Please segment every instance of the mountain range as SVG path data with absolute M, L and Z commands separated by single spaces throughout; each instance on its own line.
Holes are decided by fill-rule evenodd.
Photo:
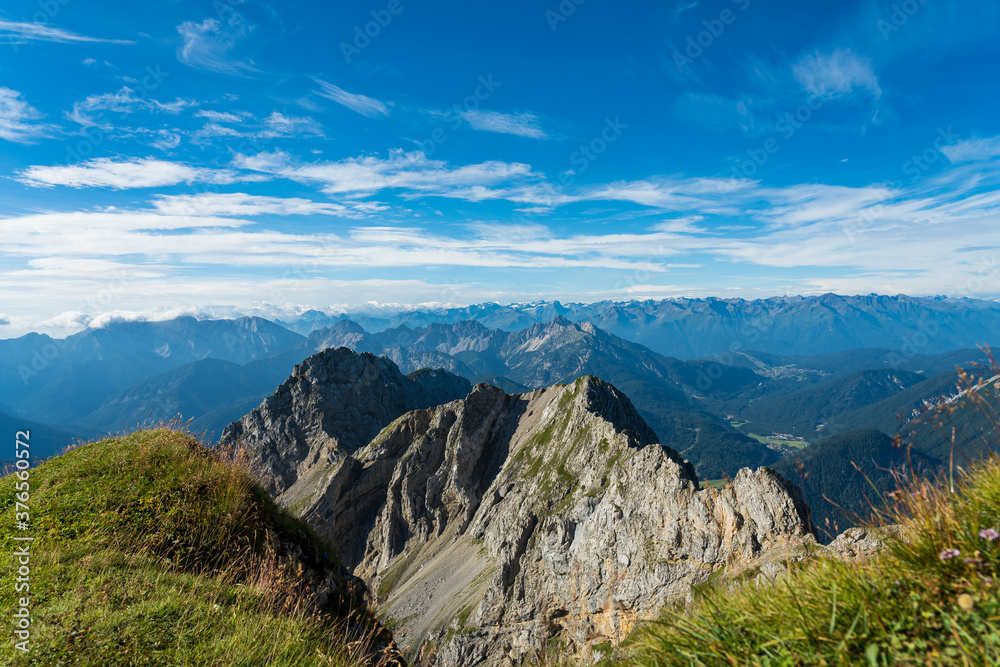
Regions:
M 206 322 L 187 317 L 163 322 L 117 322 L 60 340 L 36 334 L 0 342 L 0 412 L 49 427 L 56 438 L 39 451 L 50 455 L 80 437 L 94 437 L 180 417 L 208 442 L 215 442 L 224 428 L 269 395 L 300 361 L 323 348 L 343 346 L 389 357 L 407 373 L 424 367 L 446 369 L 474 383 L 486 381 L 514 394 L 595 374 L 623 390 L 660 438 L 695 463 L 706 478 L 732 477 L 741 467 L 774 464 L 796 444 L 769 437 L 778 433 L 802 438 L 802 444 L 859 428 L 877 428 L 890 435 L 901 425 L 896 415 L 946 391 L 956 365 L 985 358 L 979 350 L 965 349 L 932 354 L 908 354 L 900 349 L 856 349 L 806 356 L 740 349 L 709 359 L 683 361 L 608 332 L 589 322 L 574 322 L 559 314 L 514 332 L 470 320 L 414 327 L 404 324 L 373 332 L 346 318 L 303 335 L 258 317 Z M 956 300 L 838 297 L 839 310 L 857 314 L 867 304 L 911 308 L 913 317 L 927 317 L 934 308 L 958 308 Z M 716 308 L 712 327 L 722 327 L 754 302 L 708 300 L 657 302 L 661 311 L 685 307 L 701 313 L 708 302 Z M 471 307 L 462 314 L 517 313 L 539 317 L 557 311 L 582 313 L 554 304 L 497 308 Z M 970 322 L 958 322 L 949 336 L 971 336 L 992 302 L 974 302 Z M 841 339 L 861 340 L 863 331 L 844 316 L 830 321 Z M 766 300 L 765 305 L 816 309 L 833 298 Z M 869 320 L 868 332 L 893 329 L 892 320 Z M 652 309 L 652 301 L 616 305 L 630 311 Z M 704 337 L 705 332 L 685 331 L 684 338 Z M 318 315 L 304 318 L 314 326 L 324 322 Z
M 1000 326 L 1000 302 L 966 298 L 869 295 L 853 296 L 826 294 L 814 297 L 790 296 L 754 300 L 713 298 L 696 299 L 686 298 L 641 301 L 578 303 L 547 302 L 503 305 L 490 303 L 462 307 L 407 310 L 380 315 L 349 313 L 333 316 L 312 310 L 282 324 L 303 334 L 335 324 L 338 319 L 350 319 L 371 332 L 402 326 L 421 328 L 432 324 L 477 321 L 490 328 L 514 332 L 559 316 L 574 322 L 587 322 L 624 339 L 640 343 L 661 354 L 682 359 L 707 358 L 743 350 L 795 356 L 823 354 L 863 348 L 884 348 L 895 352 L 896 367 L 902 367 L 915 354 L 933 354 L 995 342 Z

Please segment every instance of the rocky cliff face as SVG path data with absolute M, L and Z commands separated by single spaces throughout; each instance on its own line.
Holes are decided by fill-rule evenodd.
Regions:
M 413 657 L 428 644 L 435 647 L 437 665 L 499 664 L 537 654 L 554 639 L 580 651 L 598 642 L 623 640 L 638 619 L 654 617 L 667 602 L 685 598 L 692 587 L 723 568 L 731 575 L 779 562 L 812 543 L 808 511 L 795 488 L 770 469 L 743 470 L 725 490 L 699 489 L 693 466 L 659 443 L 623 394 L 597 378 L 587 377 L 570 384 L 510 397 L 490 385 L 479 385 L 463 400 L 405 415 L 383 430 L 373 442 L 346 459 L 313 511 L 331 520 L 327 535 L 343 547 L 344 560 L 379 592 L 384 613 L 398 621 L 397 640 Z
M 282 502 L 289 489 L 302 487 L 317 474 L 342 461 L 344 457 L 366 444 L 385 426 L 405 412 L 446 402 L 466 395 L 471 387 L 469 381 L 442 371 L 421 370 L 404 377 L 391 361 L 366 353 L 358 354 L 345 348 L 322 351 L 296 366 L 291 376 L 257 408 L 225 429 L 219 444 L 224 448 L 237 448 L 249 457 L 249 465 L 260 474 L 266 488 Z
M 240 444 L 268 475 L 275 495 L 337 545 L 342 561 L 376 590 L 383 613 L 397 622 L 397 641 L 412 658 L 441 665 L 504 664 L 537 654 L 555 640 L 583 652 L 596 643 L 621 641 L 639 619 L 654 617 L 665 604 L 688 596 L 692 587 L 716 573 L 751 575 L 774 568 L 813 542 L 808 510 L 795 487 L 769 469 L 743 469 L 725 489 L 700 489 L 693 466 L 662 445 L 625 396 L 609 384 L 591 376 L 529 393 L 510 395 L 491 385 L 479 384 L 466 397 L 429 408 L 434 401 L 462 389 L 449 374 L 434 371 L 404 377 L 389 360 L 339 349 L 326 351 L 304 362 L 271 398 L 225 432 L 224 441 Z

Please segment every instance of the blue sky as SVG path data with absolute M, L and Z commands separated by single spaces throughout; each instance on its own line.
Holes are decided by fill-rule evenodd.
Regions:
M 997 2 L 692 0 L 660 3 L 589 0 L 490 3 L 384 0 L 336 3 L 179 0 L 153 3 L 12 0 L 0 10 L 0 337 L 38 329 L 62 334 L 111 317 L 164 317 L 182 312 L 219 316 L 248 311 L 270 317 L 312 307 L 332 311 L 384 304 L 613 299 L 872 292 L 994 297 L 1000 295 L 1000 80 L 1000 6 Z

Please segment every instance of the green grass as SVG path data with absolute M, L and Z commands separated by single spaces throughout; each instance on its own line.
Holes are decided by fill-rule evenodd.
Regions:
M 308 527 L 277 508 L 240 466 L 224 464 L 185 434 L 163 428 L 85 445 L 47 462 L 30 472 L 30 531 L 35 538 L 31 550 L 31 652 L 15 651 L 9 631 L 0 650 L 0 664 L 9 665 L 361 665 L 368 643 L 386 640 L 363 607 L 363 590 L 345 580 L 331 550 Z M 12 590 L 17 565 L 11 547 L 0 556 L 0 606 L 8 623 L 20 595 Z M 8 534 L 13 533 L 17 475 L 0 478 L 0 523 Z M 333 576 L 335 593 L 323 601 L 310 595 L 321 576 Z
M 693 609 L 666 612 L 663 618 L 644 627 L 633 639 L 633 665 L 1000 665 L 1000 594 L 997 587 L 1000 556 L 999 543 L 979 536 L 980 529 L 1000 529 L 1000 460 L 993 458 L 976 466 L 954 492 L 926 481 L 908 482 L 881 519 L 902 526 L 902 539 L 892 540 L 879 558 L 860 564 L 823 557 L 800 563 L 772 586 L 759 587 L 753 582 L 738 584 L 735 589 L 719 586 L 703 592 Z M 960 557 L 942 559 L 940 554 L 947 549 L 959 549 Z

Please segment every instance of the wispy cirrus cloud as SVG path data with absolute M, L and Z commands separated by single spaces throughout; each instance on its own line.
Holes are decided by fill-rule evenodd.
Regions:
M 153 211 L 45 213 L 3 220 L 8 251 L 80 258 L 133 255 L 172 256 L 179 264 L 232 265 L 289 265 L 305 258 L 329 266 L 459 266 L 585 268 L 668 270 L 660 258 L 698 257 L 776 267 L 850 267 L 857 272 L 902 276 L 941 275 L 953 279 L 969 272 L 968 248 L 992 231 L 1000 200 L 996 193 L 934 195 L 929 192 L 881 192 L 878 188 L 808 185 L 771 189 L 747 182 L 743 199 L 784 205 L 759 212 L 760 224 L 750 226 L 739 236 L 713 234 L 711 213 L 656 223 L 645 232 L 560 233 L 541 225 L 470 224 L 467 234 L 447 235 L 412 226 L 355 227 L 344 233 L 284 231 L 253 226 L 235 216 L 315 214 L 339 215 L 339 205 L 302 199 L 254 196 L 243 193 L 156 197 Z M 862 231 L 863 243 L 846 231 L 869 212 L 872 216 Z M 87 232 L 71 238 L 45 232 L 69 228 Z M 692 262 L 670 259 L 674 267 Z M 164 235 L 160 230 L 170 229 L 182 232 Z
M 125 210 L 97 212 L 46 213 L 0 219 L 5 231 L 5 252 L 48 261 L 46 266 L 58 266 L 58 257 L 82 262 L 82 269 L 89 269 L 92 261 L 135 261 L 135 257 L 168 258 L 176 266 L 292 266 L 308 259 L 313 266 L 340 267 L 409 267 L 434 265 L 539 268 L 601 267 L 608 268 L 637 268 L 650 257 L 675 252 L 663 245 L 675 237 L 661 232 L 632 234 L 572 235 L 538 234 L 533 228 L 519 229 L 517 225 L 476 229 L 464 237 L 447 236 L 416 227 L 363 226 L 350 228 L 344 233 L 318 232 L 293 232 L 267 229 L 237 218 Z M 53 233 L 70 228 L 80 232 L 74 235 Z
M 197 113 L 195 117 L 203 117 L 210 120 L 191 134 L 191 141 L 196 144 L 206 144 L 217 138 L 249 138 L 267 140 L 279 138 L 321 138 L 325 136 L 323 128 L 315 119 L 305 116 L 294 116 L 275 111 L 265 118 L 259 120 L 248 113 L 232 114 L 213 112 Z
M 233 163 L 237 168 L 257 171 L 301 182 L 318 184 L 323 193 L 344 196 L 363 196 L 390 189 L 408 191 L 417 196 L 439 195 L 463 198 L 464 189 L 475 186 L 484 187 L 536 176 L 528 164 L 493 161 L 454 167 L 443 161 L 429 159 L 424 153 L 393 150 L 386 157 L 364 156 L 336 161 L 300 163 L 283 151 L 266 152 L 255 155 L 237 155 Z
M 363 95 L 348 92 L 336 85 L 317 78 L 315 81 L 322 89 L 313 93 L 333 101 L 369 118 L 389 115 L 389 109 L 386 104 L 376 99 Z
M 233 216 L 282 215 L 329 215 L 355 218 L 385 210 L 385 205 L 368 202 L 352 202 L 345 204 L 330 202 L 319 202 L 301 198 L 295 198 L 252 195 L 244 193 L 203 193 L 194 195 L 159 195 L 153 203 L 156 210 L 165 215 Z
M 214 122 L 241 123 L 253 118 L 252 114 L 244 111 L 228 112 L 222 112 L 214 110 L 199 109 L 194 115 L 198 117 L 206 118 Z
M 0 19 L 0 41 L 8 43 L 23 43 L 27 41 L 43 41 L 63 43 L 81 42 L 86 43 L 131 44 L 136 42 L 129 40 L 97 38 L 78 34 L 42 23 L 30 22 L 17 22 Z
M 545 139 L 549 136 L 541 127 L 537 116 L 530 113 L 523 113 L 507 114 L 494 111 L 471 110 L 461 113 L 462 118 L 474 129 L 482 131 L 501 133 L 540 139 Z
M 1000 137 L 991 137 L 989 138 L 979 138 L 960 141 L 952 145 L 943 146 L 941 150 L 952 163 L 957 163 L 987 160 L 1000 156 Z
M 187 21 L 176 27 L 183 41 L 178 51 L 178 59 L 183 63 L 192 67 L 230 75 L 247 76 L 258 71 L 254 66 L 233 57 L 231 53 L 239 40 L 252 32 L 253 26 L 249 25 L 238 12 L 233 12 L 225 22 L 212 18 L 207 18 L 200 22 Z
M 797 61 L 792 68 L 795 79 L 805 90 L 818 97 L 823 98 L 846 96 L 861 92 L 877 99 L 881 96 L 882 91 L 870 60 L 859 55 L 850 49 L 839 48 L 829 52 L 809 54 Z
M 77 164 L 48 166 L 32 166 L 17 172 L 17 180 L 32 187 L 45 187 L 62 186 L 78 188 L 95 188 L 126 189 L 170 186 L 182 183 L 197 183 L 230 184 L 239 182 L 264 180 L 264 176 L 257 174 L 239 174 L 233 170 L 195 167 L 186 164 L 150 158 L 135 158 L 123 160 L 113 160 L 109 158 L 99 158 Z
M 26 144 L 34 143 L 39 139 L 50 135 L 55 128 L 51 125 L 37 123 L 44 115 L 22 98 L 21 92 L 0 86 L 0 138 L 12 142 Z
M 266 129 L 260 135 L 267 138 L 288 137 L 323 137 L 324 133 L 321 125 L 314 119 L 309 117 L 288 115 L 275 111 L 262 121 Z
M 143 111 L 158 113 L 176 114 L 189 107 L 197 106 L 198 102 L 194 100 L 178 98 L 170 102 L 161 102 L 146 95 L 137 95 L 133 89 L 127 86 L 116 92 L 89 96 L 81 101 L 74 103 L 72 111 L 68 113 L 68 117 L 75 122 L 86 127 L 100 124 L 99 115 L 104 112 L 111 112 L 119 114 L 127 114 Z
M 797 272 L 793 289 L 803 293 L 830 291 L 932 292 L 945 290 L 988 294 L 992 287 L 976 281 L 991 253 L 981 240 L 991 238 L 1000 209 L 1000 193 L 988 182 L 968 178 L 975 165 L 962 165 L 904 189 L 892 190 L 880 185 L 861 187 L 807 183 L 771 188 L 756 181 L 665 177 L 578 188 L 554 204 L 603 200 L 629 202 L 662 211 L 684 209 L 692 212 L 628 230 L 561 231 L 541 224 L 392 225 L 335 227 L 311 223 L 295 227 L 288 219 L 275 223 L 266 216 L 351 216 L 351 206 L 379 205 L 357 199 L 356 178 L 375 176 L 387 188 L 399 185 L 416 194 L 429 184 L 453 196 L 440 182 L 465 182 L 477 169 L 454 175 L 462 169 L 406 153 L 366 163 L 296 163 L 281 154 L 269 153 L 254 158 L 271 169 L 315 169 L 310 181 L 322 188 L 337 169 L 337 189 L 348 198 L 340 202 L 234 193 L 154 196 L 148 209 L 50 212 L 1 219 L 5 255 L 29 262 L 21 271 L 0 271 L 0 287 L 17 294 L 11 307 L 26 308 L 17 299 L 73 292 L 106 278 L 109 270 L 130 276 L 128 303 L 142 303 L 140 295 L 221 294 L 230 300 L 245 294 L 277 293 L 292 303 L 311 303 L 331 287 L 324 270 L 359 271 L 451 266 L 466 272 L 477 268 L 636 271 L 666 276 L 686 268 L 712 267 L 711 272 L 753 272 L 757 266 Z M 318 274 L 284 282 L 246 276 L 246 267 L 297 267 L 307 265 Z M 631 296 L 692 288 L 644 283 L 627 292 Z M 510 196 L 535 184 L 493 188 Z M 719 231 L 740 224 L 738 235 Z M 194 276 L 213 275 L 212 280 L 199 282 Z M 725 287 L 701 287 L 709 293 Z

